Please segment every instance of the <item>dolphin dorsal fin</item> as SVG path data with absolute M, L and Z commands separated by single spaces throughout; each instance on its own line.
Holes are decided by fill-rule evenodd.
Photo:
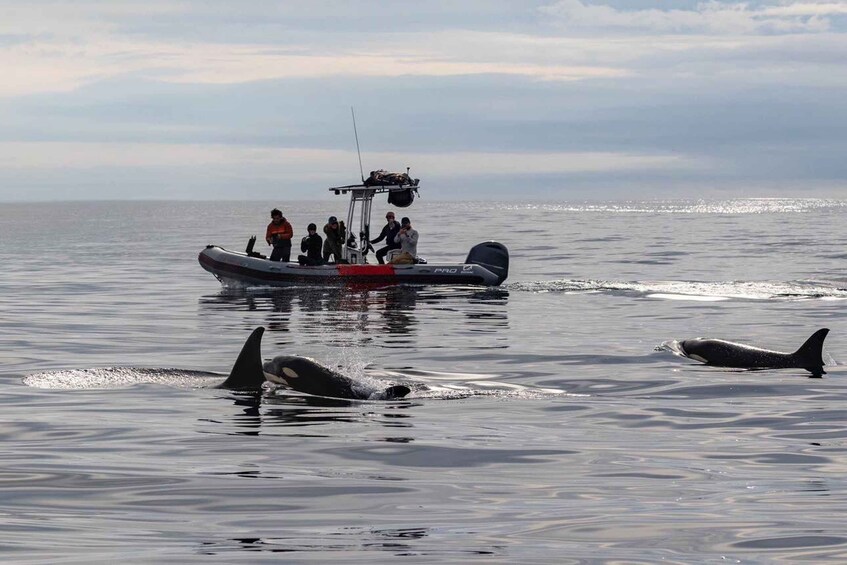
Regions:
M 261 351 L 261 341 L 265 328 L 260 326 L 255 329 L 248 338 L 233 366 L 229 376 L 220 388 L 224 388 L 244 390 L 259 390 L 266 379 L 263 371 Z
M 809 370 L 813 368 L 822 368 L 824 364 L 822 357 L 822 352 L 824 341 L 829 331 L 829 328 L 822 328 L 814 333 L 793 355 L 798 359 L 801 365 Z

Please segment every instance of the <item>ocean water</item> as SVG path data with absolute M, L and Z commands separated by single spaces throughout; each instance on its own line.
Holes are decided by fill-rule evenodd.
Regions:
M 115 202 L 0 205 L 0 556 L 6 562 L 251 562 L 710 563 L 847 562 L 847 240 L 847 201 L 811 199 L 513 203 L 438 203 L 422 198 L 403 211 L 421 233 L 419 252 L 431 261 L 462 260 L 474 242 L 495 239 L 511 252 L 511 277 L 498 289 L 415 287 L 384 289 L 225 289 L 198 265 L 196 255 L 208 243 L 241 250 L 251 234 L 262 236 L 270 208 L 281 206 L 300 237 L 307 223 L 345 212 L 344 202 Z M 251 329 L 264 325 L 263 355 L 306 354 L 360 379 L 410 379 L 428 388 L 397 402 L 352 402 L 311 397 L 279 389 L 252 396 L 208 387 L 223 380 Z M 778 350 L 792 351 L 821 326 L 832 329 L 826 343 L 827 376 L 813 380 L 802 370 L 741 371 L 703 366 L 660 349 L 665 341 L 702 336 L 728 339 Z

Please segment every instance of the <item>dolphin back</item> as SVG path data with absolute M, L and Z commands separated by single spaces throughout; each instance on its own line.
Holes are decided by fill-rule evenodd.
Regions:
M 822 352 L 824 341 L 829 332 L 829 328 L 822 328 L 814 333 L 792 356 L 796 359 L 797 366 L 805 369 L 811 372 L 815 376 L 820 376 L 826 373 L 823 370 L 824 363 L 822 357 Z
M 260 326 L 253 331 L 246 341 L 227 379 L 219 388 L 224 388 L 238 390 L 260 390 L 266 379 L 263 370 L 261 352 L 261 341 L 265 328 Z

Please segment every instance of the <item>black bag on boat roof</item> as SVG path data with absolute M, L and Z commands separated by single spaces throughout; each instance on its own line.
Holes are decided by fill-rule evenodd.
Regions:
M 403 189 L 389 191 L 388 196 L 388 203 L 399 208 L 404 208 L 410 206 L 414 199 L 415 190 L 411 187 Z

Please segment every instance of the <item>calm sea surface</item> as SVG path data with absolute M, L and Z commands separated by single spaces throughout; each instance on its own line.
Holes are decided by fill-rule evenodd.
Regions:
M 847 561 L 847 337 L 847 201 L 777 200 L 514 203 L 436 203 L 423 198 L 404 211 L 421 233 L 419 252 L 431 261 L 462 261 L 472 244 L 494 238 L 509 247 L 512 261 L 509 281 L 498 290 L 424 287 L 381 290 L 225 289 L 197 264 L 197 253 L 209 242 L 240 251 L 253 233 L 262 238 L 270 207 L 282 207 L 300 239 L 307 224 L 345 213 L 345 202 L 152 202 L 0 204 L 0 559 L 6 562 L 288 562 L 671 563 Z M 363 379 L 387 375 L 422 382 L 430 391 L 392 402 L 339 402 L 276 390 L 257 397 L 200 386 L 222 380 L 199 371 L 226 374 L 252 328 L 266 326 L 263 355 L 306 354 Z M 656 348 L 667 340 L 715 336 L 784 351 L 793 350 L 820 327 L 828 327 L 826 377 L 812 380 L 801 370 L 736 371 L 706 367 Z

